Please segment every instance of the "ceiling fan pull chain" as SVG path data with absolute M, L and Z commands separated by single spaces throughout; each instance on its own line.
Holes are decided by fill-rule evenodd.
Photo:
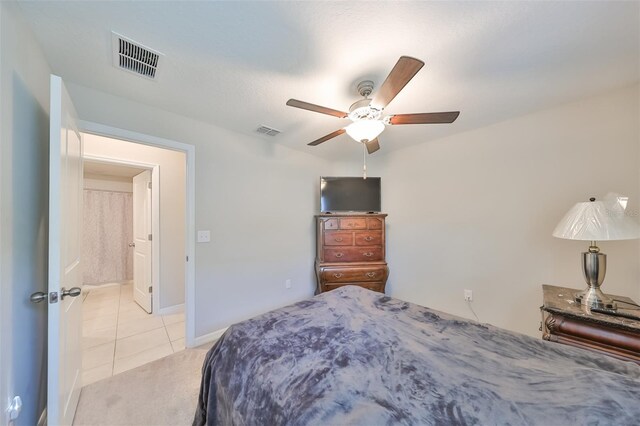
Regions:
M 366 144 L 364 143 L 362 143 L 363 149 L 363 179 L 366 179 L 367 177 L 367 165 L 366 167 L 367 153 Z

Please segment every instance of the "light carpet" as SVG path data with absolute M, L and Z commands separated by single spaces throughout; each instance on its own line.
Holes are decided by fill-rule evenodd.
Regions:
M 89 385 L 83 388 L 73 424 L 78 426 L 101 425 L 109 426 L 124 425 L 134 426 L 188 425 L 192 423 L 198 396 L 203 360 L 212 343 L 195 348 L 185 350 L 137 368 Z

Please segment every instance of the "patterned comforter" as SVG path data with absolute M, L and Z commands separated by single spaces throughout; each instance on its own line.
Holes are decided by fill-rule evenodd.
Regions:
M 549 342 L 462 319 L 354 286 L 347 286 L 231 326 L 206 356 L 194 425 L 340 425 L 347 424 L 370 425 L 387 424 L 426 425 L 444 424 L 477 425 L 509 424 L 513 425 L 640 424 L 640 366 L 583 350 Z

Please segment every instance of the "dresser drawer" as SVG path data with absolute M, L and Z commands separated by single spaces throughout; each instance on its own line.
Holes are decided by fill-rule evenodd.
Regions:
M 355 233 L 355 244 L 359 246 L 370 245 L 382 245 L 382 231 L 361 231 Z
M 378 218 L 368 218 L 366 219 L 367 221 L 368 229 L 372 230 L 377 229 L 382 229 L 383 227 L 383 220 Z
M 353 245 L 353 234 L 354 233 L 350 232 L 328 231 L 324 233 L 324 245 L 331 246 L 349 246 Z
M 376 281 L 386 281 L 387 270 L 386 267 L 370 267 L 356 268 L 350 267 L 348 268 L 323 268 L 321 272 L 322 281 L 326 284 L 329 283 L 365 282 Z
M 340 229 L 367 229 L 367 224 L 365 218 L 339 218 L 339 225 Z
M 325 247 L 323 253 L 325 262 L 362 262 L 383 260 L 382 247 L 380 246 L 375 246 L 371 247 L 352 247 L 330 248 Z
M 330 291 L 342 287 L 346 285 L 354 285 L 358 286 L 374 291 L 384 293 L 384 283 L 380 282 L 357 282 L 359 283 L 339 284 L 340 283 L 332 284 L 324 284 L 322 291 Z
M 324 229 L 327 230 L 333 230 L 338 229 L 338 220 L 337 218 L 335 219 L 325 219 L 323 220 L 324 224 Z

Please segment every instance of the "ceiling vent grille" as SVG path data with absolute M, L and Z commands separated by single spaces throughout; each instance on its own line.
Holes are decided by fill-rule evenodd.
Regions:
M 113 53 L 113 62 L 116 67 L 151 80 L 156 80 L 158 75 L 158 70 L 163 58 L 163 54 L 134 41 L 112 31 Z
M 260 125 L 256 130 L 257 133 L 264 134 L 272 137 L 277 135 L 282 132 L 278 130 L 264 125 Z

